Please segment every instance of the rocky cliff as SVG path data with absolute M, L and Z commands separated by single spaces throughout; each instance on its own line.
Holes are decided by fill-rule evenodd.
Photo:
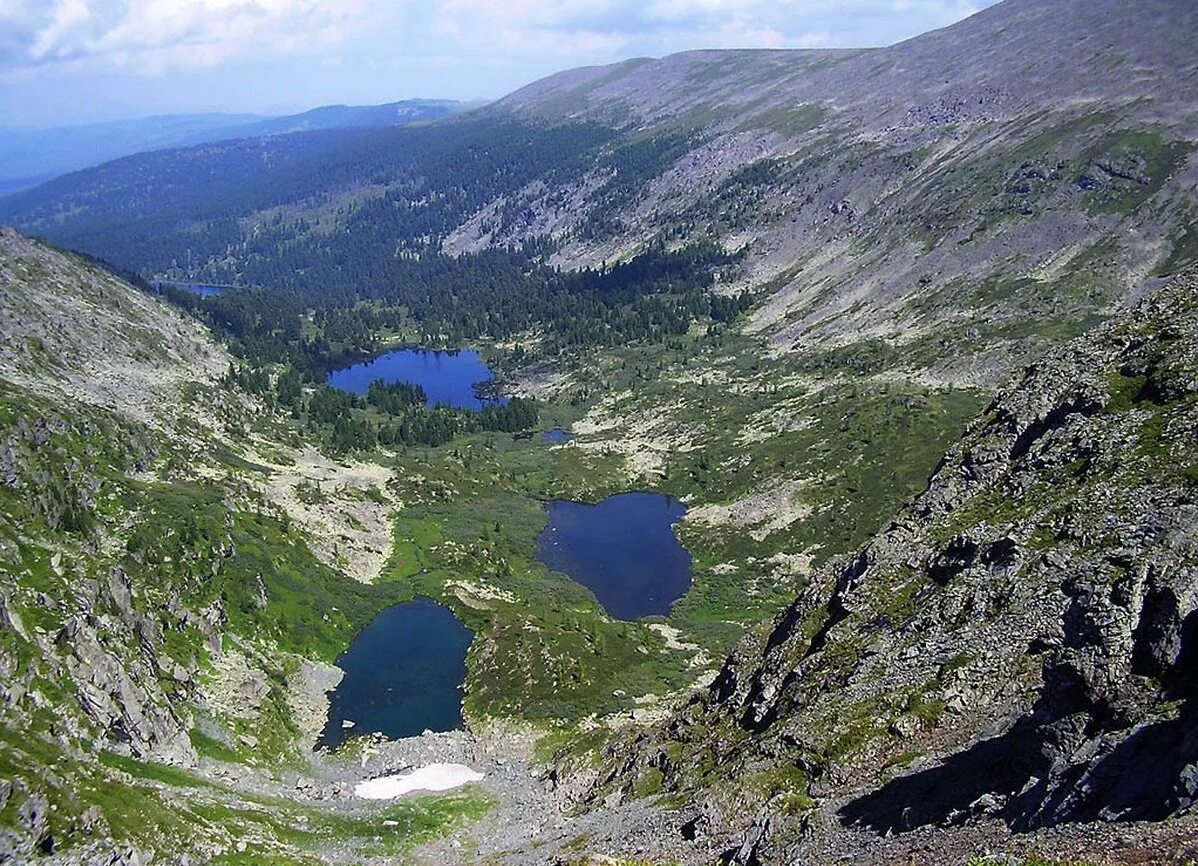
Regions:
M 922 828 L 956 828 L 974 842 L 1087 822 L 1165 822 L 1193 840 L 1198 778 L 1198 360 L 1198 273 L 1190 271 L 1120 318 L 1039 361 L 1008 385 L 945 457 L 926 490 L 860 553 L 830 568 L 773 625 L 739 646 L 711 688 L 655 733 L 610 751 L 592 794 L 611 802 L 648 792 L 695 804 L 679 812 L 678 840 L 738 863 L 803 862 L 855 849 L 864 863 L 902 858 L 929 841 Z M 1098 833 L 1083 850 L 1097 856 L 1110 841 Z
M 168 772 L 145 761 L 192 767 L 211 759 L 251 766 L 271 765 L 307 754 L 325 720 L 322 689 L 305 689 L 303 679 L 317 662 L 329 662 L 388 597 L 356 582 L 312 553 L 330 530 L 311 512 L 294 525 L 287 513 L 295 486 L 335 476 L 338 467 L 316 453 L 279 441 L 270 407 L 221 384 L 230 357 L 205 328 L 95 264 L 4 230 L 0 232 L 0 863 L 23 862 L 40 855 L 62 854 L 61 862 L 135 862 L 163 851 L 207 858 L 244 843 L 244 830 L 226 822 L 205 835 L 192 832 L 204 816 L 146 783 Z M 361 486 L 387 480 L 382 469 L 364 480 L 348 478 L 328 505 L 346 520 L 381 520 L 356 504 Z M 244 458 L 257 446 L 288 465 L 251 464 Z M 185 790 L 201 783 L 186 775 L 172 778 Z

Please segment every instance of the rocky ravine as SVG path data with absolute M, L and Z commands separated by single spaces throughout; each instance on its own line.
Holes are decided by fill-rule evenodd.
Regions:
M 944 459 L 928 488 L 859 554 L 831 568 L 769 628 L 741 643 L 713 685 L 657 730 L 606 750 L 602 770 L 574 772 L 562 765 L 563 784 L 605 808 L 648 793 L 688 805 L 641 834 L 630 824 L 610 839 L 700 863 L 721 853 L 732 863 L 819 862 L 844 854 L 868 863 L 903 859 L 921 849 L 959 856 L 1026 832 L 1048 849 L 1109 859 L 1115 836 L 1072 826 L 1130 822 L 1118 835 L 1125 860 L 1194 857 L 1198 788 L 1198 344 L 1198 274 L 1191 270 L 1126 315 L 1036 363 L 1004 390 Z

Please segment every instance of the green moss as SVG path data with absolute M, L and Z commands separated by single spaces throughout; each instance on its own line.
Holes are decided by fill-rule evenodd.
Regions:
M 176 787 L 199 788 L 210 784 L 190 771 L 173 766 L 139 760 L 109 752 L 102 752 L 99 757 L 100 763 L 107 767 L 125 772 L 137 779 L 149 780 Z
M 926 755 L 922 750 L 907 750 L 889 759 L 885 765 L 887 769 L 896 770 L 901 770 L 910 766 Z
M 926 722 L 934 722 L 940 718 L 947 709 L 947 703 L 940 698 L 930 698 L 922 693 L 916 693 L 911 696 L 904 708 L 905 713 Z
M 1127 376 L 1115 371 L 1108 378 L 1108 388 L 1109 400 L 1104 408 L 1106 412 L 1116 414 L 1128 411 L 1138 403 L 1147 381 L 1147 375 Z
M 1168 257 L 1155 269 L 1154 276 L 1166 276 L 1176 274 L 1188 266 L 1198 261 L 1198 220 L 1191 217 L 1185 220 L 1185 226 L 1181 233 L 1174 238 Z
M 639 799 L 655 795 L 662 791 L 664 778 L 661 770 L 655 767 L 650 767 L 643 771 L 634 783 L 632 790 L 633 796 Z
M 556 728 L 541 736 L 537 741 L 534 748 L 534 761 L 543 764 L 558 760 L 567 759 L 578 761 L 594 767 L 599 761 L 601 748 L 610 741 L 610 732 L 602 726 L 581 730 L 576 726 L 570 725 Z
M 942 664 L 938 673 L 938 677 L 942 680 L 951 674 L 968 666 L 975 660 L 975 656 L 971 653 L 967 651 L 958 653 Z
M 777 108 L 749 120 L 742 128 L 765 128 L 787 137 L 797 138 L 821 125 L 831 117 L 831 111 L 823 105 L 812 103 L 804 103 Z
M 810 778 L 802 768 L 791 764 L 786 764 L 777 768 L 759 773 L 748 775 L 741 781 L 745 790 L 771 803 L 771 808 L 785 815 L 798 816 L 814 808 L 815 803 L 808 793 Z
M 838 734 L 829 742 L 824 755 L 830 760 L 838 761 L 852 756 L 883 732 L 873 717 L 856 716 L 849 719 L 843 724 L 837 727 Z
M 1183 141 L 1166 142 L 1158 130 L 1145 130 L 1113 134 L 1090 151 L 1091 171 L 1101 171 L 1106 181 L 1104 186 L 1087 194 L 1085 204 L 1092 213 L 1109 213 L 1130 214 L 1158 193 L 1172 174 L 1182 165 L 1194 148 L 1193 144 Z
M 238 751 L 221 740 L 211 736 L 198 729 L 192 729 L 188 734 L 191 745 L 199 755 L 216 760 L 228 762 L 236 762 L 240 760 L 241 756 Z

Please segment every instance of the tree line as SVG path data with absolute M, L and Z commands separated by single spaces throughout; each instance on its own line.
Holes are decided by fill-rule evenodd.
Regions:
M 421 345 L 454 347 L 477 340 L 507 341 L 529 332 L 542 336 L 540 352 L 551 357 L 573 350 L 659 340 L 684 333 L 695 320 L 731 322 L 749 308 L 749 295 L 725 296 L 712 291 L 716 271 L 736 260 L 717 245 L 704 240 L 672 251 L 658 242 L 625 263 L 564 273 L 543 264 L 544 250 L 534 246 L 454 257 L 433 253 L 418 258 L 393 260 L 385 278 L 370 272 L 349 280 L 341 266 L 318 255 L 304 267 L 284 254 L 280 260 L 295 269 L 262 277 L 278 280 L 269 288 L 232 289 L 213 297 L 184 299 L 183 304 L 202 315 L 227 337 L 236 353 L 258 364 L 287 364 L 318 381 L 330 370 L 382 349 L 379 333 L 395 332 L 409 323 L 419 329 Z
M 482 431 L 514 433 L 534 428 L 540 418 L 536 401 L 519 397 L 487 404 L 479 411 L 443 406 L 427 406 L 427 397 L 422 387 L 410 383 L 375 380 L 369 384 L 366 394 L 360 396 L 323 383 L 306 384 L 300 372 L 290 365 L 273 373 L 262 367 L 233 363 L 224 377 L 225 384 L 263 397 L 281 408 L 319 436 L 334 450 L 341 452 L 369 450 L 379 446 L 438 446 L 448 443 L 458 435 Z

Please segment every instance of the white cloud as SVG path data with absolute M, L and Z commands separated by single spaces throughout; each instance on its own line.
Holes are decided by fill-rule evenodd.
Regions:
M 787 48 L 852 47 L 887 44 L 957 20 L 996 0 L 0 0 L 0 123 L 28 122 L 69 112 L 72 118 L 129 115 L 147 105 L 158 111 L 296 106 L 324 101 L 384 101 L 400 95 L 495 96 L 563 68 L 698 48 L 774 47 Z
M 373 17 L 368 0 L 0 0 L 0 59 L 0 67 L 12 72 L 50 66 L 114 66 L 154 73 L 165 69 L 210 66 L 244 55 L 276 56 L 324 50 L 334 47 L 366 27 Z
M 270 57 L 329 52 L 363 34 L 411 30 L 430 44 L 441 39 L 447 50 L 587 60 L 627 53 L 663 53 L 690 47 L 807 47 L 876 44 L 956 20 L 993 0 L 422 0 L 69 0 L 0 0 L 0 72 L 10 79 L 55 66 L 75 71 L 108 68 L 154 73 L 164 70 L 214 66 L 241 57 Z
M 573 0 L 567 3 L 544 0 L 440 0 L 434 4 L 434 32 L 457 43 L 477 49 L 492 48 L 507 52 L 532 51 L 564 56 L 607 52 L 662 53 L 692 47 L 841 47 L 889 42 L 962 18 L 994 0 L 836 0 Z

